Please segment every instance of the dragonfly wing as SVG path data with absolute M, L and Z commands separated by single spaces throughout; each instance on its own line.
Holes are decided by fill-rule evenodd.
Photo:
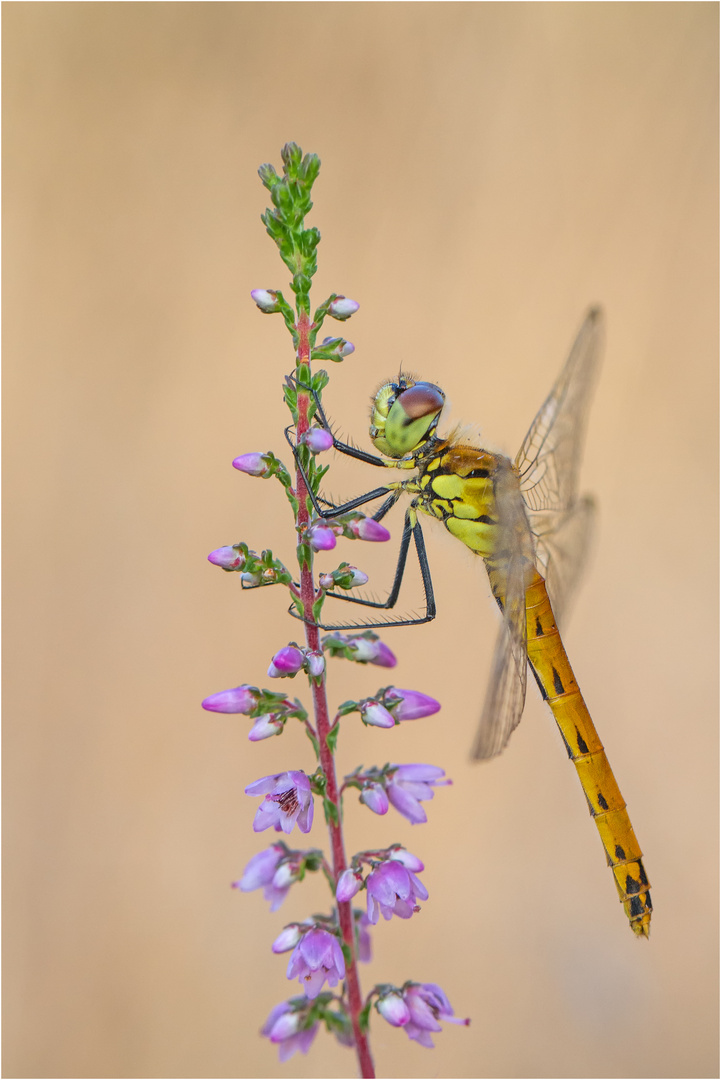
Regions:
M 515 461 L 515 466 L 524 500 L 530 511 L 569 511 L 576 501 L 578 473 L 587 415 L 601 353 L 603 319 L 599 309 L 590 309 L 582 325 L 567 360 L 549 395 L 534 419 Z
M 569 606 L 583 572 L 595 528 L 596 508 L 591 496 L 584 496 L 565 514 L 550 512 L 528 513 L 535 540 L 537 566 L 546 582 L 556 620 L 560 624 L 568 614 Z
M 496 643 L 491 673 L 477 736 L 472 749 L 472 758 L 477 759 L 491 758 L 501 752 L 520 721 L 525 702 L 527 669 L 526 609 L 525 602 L 525 572 L 526 562 L 522 555 L 518 554 L 510 558 L 507 568 L 503 621 Z

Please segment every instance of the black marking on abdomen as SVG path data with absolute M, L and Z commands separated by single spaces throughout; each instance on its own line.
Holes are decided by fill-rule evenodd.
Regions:
M 639 865 L 640 878 L 642 885 L 648 887 L 649 883 L 646 875 L 645 870 L 641 861 L 637 864 Z
M 489 524 L 495 524 L 495 519 L 490 516 L 485 514 L 481 514 L 477 519 L 472 519 L 480 523 Z M 461 499 L 458 501 L 463 502 L 463 500 Z
M 640 883 L 634 879 L 629 875 L 627 875 L 625 885 L 627 894 L 637 894 L 641 891 L 641 887 Z
M 535 632 L 537 637 L 541 637 L 545 635 L 543 635 L 543 629 L 540 617 L 537 617 L 536 621 Z
M 608 804 L 603 795 L 600 792 L 598 795 L 598 803 L 602 810 L 607 811 L 608 809 Z
M 577 728 L 576 730 L 577 744 L 580 753 L 585 755 L 589 753 L 588 748 L 580 734 Z
M 626 856 L 625 851 L 620 845 L 616 845 L 615 850 L 615 855 L 617 859 L 621 860 L 625 860 Z
M 643 905 L 641 899 L 637 896 L 635 896 L 630 899 L 629 908 L 631 915 L 638 916 L 643 914 Z
M 552 668 L 554 687 L 556 694 L 560 695 L 564 693 L 565 689 L 562 681 L 560 676 L 553 665 Z
M 467 473 L 465 478 L 488 478 L 490 475 L 490 470 L 486 468 L 477 468 Z

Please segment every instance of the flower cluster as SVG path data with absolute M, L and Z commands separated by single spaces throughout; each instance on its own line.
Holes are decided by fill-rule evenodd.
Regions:
M 381 918 L 410 920 L 430 894 L 418 875 L 425 869 L 422 861 L 399 844 L 357 853 L 346 863 L 342 830 L 344 792 L 352 788 L 373 812 L 384 815 L 391 805 L 414 825 L 428 820 L 422 804 L 433 798 L 436 788 L 450 783 L 441 767 L 425 764 L 391 764 L 357 769 L 338 784 L 334 756 L 341 726 L 357 713 L 364 725 L 391 730 L 398 724 L 434 715 L 441 705 L 426 693 L 390 685 L 365 698 L 343 702 L 332 716 L 326 698 L 327 663 L 335 658 L 392 670 L 398 663 L 393 652 L 370 627 L 349 632 L 345 625 L 321 638 L 319 632 L 324 605 L 338 599 L 369 603 L 351 593 L 368 582 L 368 575 L 348 562 L 314 574 L 314 555 L 334 549 L 340 539 L 383 542 L 391 537 L 385 526 L 357 509 L 360 498 L 336 509 L 321 496 L 321 481 L 327 470 L 321 456 L 333 448 L 344 449 L 329 430 L 321 406 L 321 394 L 329 379 L 325 371 L 311 372 L 311 360 L 341 361 L 353 354 L 354 345 L 341 336 L 316 339 L 326 317 L 345 322 L 359 309 L 357 302 L 334 293 L 310 315 L 309 289 L 315 270 L 319 231 L 303 225 L 320 162 L 291 143 L 283 149 L 283 176 L 266 164 L 259 171 L 272 203 L 262 218 L 292 276 L 295 309 L 277 289 L 253 289 L 252 298 L 262 313 L 281 315 L 293 339 L 297 368 L 285 381 L 284 395 L 293 420 L 285 435 L 294 457 L 295 475 L 270 451 L 242 453 L 233 460 L 233 468 L 249 477 L 278 480 L 292 509 L 299 580 L 268 548 L 258 553 L 242 542 L 214 549 L 207 560 L 229 573 L 237 573 L 245 590 L 279 583 L 289 590 L 291 613 L 302 621 L 306 642 L 290 641 L 273 652 L 266 675 L 275 681 L 305 675 L 313 702 L 312 717 L 298 698 L 245 683 L 209 695 L 202 703 L 207 712 L 247 716 L 252 722 L 248 738 L 253 743 L 284 734 L 290 720 L 300 721 L 317 758 L 313 771 L 297 768 L 272 773 L 245 786 L 246 795 L 260 799 L 252 821 L 253 832 L 311 833 L 317 801 L 329 832 L 332 857 L 317 848 L 293 849 L 281 837 L 251 858 L 233 887 L 244 893 L 261 890 L 273 913 L 279 909 L 291 888 L 311 873 L 322 872 L 330 888 L 330 910 L 284 926 L 271 945 L 272 954 L 290 953 L 285 976 L 303 991 L 274 1007 L 261 1030 L 286 1061 L 296 1050 L 306 1054 L 322 1024 L 343 1045 L 355 1047 L 363 1077 L 374 1075 L 368 1040 L 368 1017 L 373 1001 L 380 1016 L 425 1046 L 433 1046 L 429 1032 L 440 1030 L 439 1019 L 457 1023 L 444 992 L 434 984 L 407 982 L 399 989 L 385 984 L 372 989 L 363 1002 L 357 964 L 371 959 L 370 929 Z M 350 905 L 363 890 L 366 910 Z

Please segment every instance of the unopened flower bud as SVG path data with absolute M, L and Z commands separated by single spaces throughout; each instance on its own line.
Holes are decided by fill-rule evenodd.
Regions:
M 294 948 L 300 940 L 302 936 L 300 929 L 295 923 L 285 927 L 274 941 L 272 945 L 272 951 L 277 954 L 287 951 Z
M 360 710 L 362 719 L 365 724 L 385 728 L 390 728 L 395 726 L 395 721 L 392 715 L 386 708 L 376 701 L 370 700 L 361 704 Z
M 342 338 L 326 337 L 322 343 L 322 348 L 327 349 L 337 342 L 333 351 L 339 359 L 351 354 L 355 351 L 354 345 L 350 342 Z
M 354 654 L 354 659 L 358 662 L 372 663 L 377 666 L 390 667 L 396 666 L 397 661 L 395 656 L 386 644 L 378 638 L 356 637 L 351 642 Z
M 369 517 L 352 520 L 347 526 L 354 537 L 367 541 L 374 542 L 383 542 L 389 540 L 391 535 L 389 531 L 380 523 Z
M 410 1012 L 401 995 L 397 993 L 393 992 L 387 994 L 378 1000 L 377 1007 L 379 1012 L 391 1025 L 401 1027 L 408 1023 L 411 1018 Z
M 234 468 L 253 476 L 260 476 L 266 478 L 270 475 L 266 458 L 262 453 L 255 452 L 241 455 L 233 460 L 232 464 Z
M 368 581 L 368 576 L 357 568 L 353 566 L 347 566 L 347 572 L 351 574 L 351 580 L 350 587 L 355 587 L 361 585 L 365 585 Z
M 267 313 L 273 313 L 279 311 L 279 306 L 277 294 L 274 290 L 256 289 L 251 291 L 251 297 L 262 312 Z
M 440 710 L 440 703 L 431 697 L 420 692 L 393 687 L 385 696 L 386 704 L 393 707 L 393 713 L 399 721 L 412 720 L 434 714 Z M 400 703 L 395 705 L 396 700 Z
M 383 815 L 388 812 L 389 804 L 389 800 L 385 790 L 382 786 L 376 783 L 371 783 L 362 789 L 360 796 L 360 801 L 366 805 L 376 814 Z
M 361 887 L 362 879 L 351 869 L 347 869 L 340 875 L 337 886 L 336 893 L 336 899 L 340 902 L 344 902 L 348 901 L 357 894 Z
M 302 437 L 302 442 L 315 454 L 329 450 L 333 445 L 333 436 L 328 430 L 322 427 L 311 427 Z
M 359 303 L 343 296 L 337 296 L 330 305 L 328 311 L 331 316 L 343 322 L 359 309 Z
M 253 573 L 247 572 L 241 573 L 240 577 L 242 585 L 247 588 L 252 588 L 261 585 L 262 581 L 262 574 L 259 570 Z
M 312 651 L 307 654 L 307 659 L 308 673 L 314 677 L 320 677 L 323 673 L 325 669 L 325 659 L 322 652 Z
M 208 561 L 226 570 L 241 570 L 245 561 L 244 557 L 237 548 L 230 546 L 224 546 L 211 552 L 208 556 Z
M 334 587 L 335 582 L 332 574 L 325 574 L 321 573 L 318 578 L 319 584 L 322 588 L 326 589 L 330 589 Z
M 393 851 L 392 855 L 390 856 L 392 860 L 399 862 L 409 870 L 416 873 L 424 870 L 424 863 L 417 857 L 402 847 Z
M 249 741 L 261 741 L 265 739 L 282 733 L 283 729 L 283 723 L 272 714 L 264 714 L 256 719 L 248 736 Z
M 323 522 L 316 522 L 306 530 L 305 536 L 314 551 L 329 550 L 333 549 L 336 545 L 336 537 L 333 531 Z
M 248 714 L 255 708 L 260 692 L 254 687 L 244 684 L 237 687 L 216 693 L 203 700 L 202 705 L 205 710 L 221 713 L 235 713 Z
M 288 675 L 293 675 L 303 666 L 303 654 L 296 646 L 288 645 L 279 650 L 273 657 L 268 670 L 269 677 L 282 677 Z

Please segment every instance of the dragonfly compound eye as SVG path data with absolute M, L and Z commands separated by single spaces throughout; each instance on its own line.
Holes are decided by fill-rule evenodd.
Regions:
M 419 382 L 400 393 L 390 408 L 385 426 L 385 438 L 393 457 L 400 457 L 413 451 L 426 441 L 436 426 L 445 399 L 441 390 L 431 383 Z

